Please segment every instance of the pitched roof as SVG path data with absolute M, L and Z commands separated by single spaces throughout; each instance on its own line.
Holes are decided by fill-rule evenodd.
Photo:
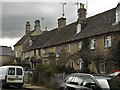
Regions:
M 75 35 L 73 35 L 75 36 L 71 38 L 71 40 L 75 40 L 89 37 L 102 34 L 113 32 L 118 31 L 120 30 L 120 22 L 119 24 L 115 24 L 115 20 L 116 14 L 115 16 L 116 11 L 115 13 L 115 9 L 115 8 L 108 11 L 104 12 L 94 16 L 87 19 L 86 22 L 87 22 L 85 26 L 79 34 Z
M 37 36 L 31 37 L 32 42 L 32 46 L 30 46 L 24 49 L 26 50 L 23 51 L 27 51 L 33 49 L 39 48 L 43 48 L 46 43 L 47 46 L 50 42 L 53 37 L 54 39 L 54 35 L 58 32 L 57 31 L 55 28 L 54 30 L 50 31 L 43 32 L 42 34 Z
M 58 28 L 55 29 L 44 33 L 40 35 L 33 39 L 35 40 L 32 40 L 36 42 L 30 47 L 26 49 L 29 50 L 39 48 L 43 48 L 52 46 L 64 43 L 70 43 L 68 42 L 73 41 L 85 38 L 94 36 L 107 33 L 113 32 L 120 31 L 120 22 L 119 24 L 115 24 L 115 15 L 116 17 L 115 12 L 116 8 L 114 8 L 110 10 L 104 12 L 88 18 L 86 20 L 86 25 L 85 23 L 83 27 L 82 25 L 82 29 L 80 33 L 76 34 L 76 28 L 77 22 L 74 22 L 60 29 Z
M 17 46 L 23 44 L 23 43 L 34 31 L 35 30 L 31 31 L 30 31 L 19 40 L 14 46 Z

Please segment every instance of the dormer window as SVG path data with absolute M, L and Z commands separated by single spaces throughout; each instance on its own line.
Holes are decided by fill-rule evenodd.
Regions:
M 29 46 L 32 46 L 32 40 L 29 40 Z
M 118 3 L 116 10 L 116 23 L 119 23 L 120 21 L 120 3 Z
M 79 22 L 77 25 L 77 30 L 76 34 L 80 33 L 81 31 L 81 24 Z
M 117 23 L 120 22 L 120 11 L 116 11 L 116 21 Z

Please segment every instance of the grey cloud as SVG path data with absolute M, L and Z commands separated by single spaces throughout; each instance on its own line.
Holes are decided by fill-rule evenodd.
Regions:
M 2 34 L 3 38 L 5 37 L 14 38 L 18 38 L 22 36 L 23 36 L 23 35 L 25 31 L 25 23 L 26 21 L 30 21 L 32 26 L 31 28 L 33 29 L 34 27 L 34 22 L 36 19 L 40 19 L 42 27 L 41 25 L 41 27 L 44 31 L 44 27 L 48 27 L 48 30 L 50 30 L 56 27 L 57 27 L 57 19 L 61 17 L 62 13 L 62 3 L 60 2 L 55 3 L 54 1 L 53 3 L 49 2 L 45 3 L 47 2 L 4 2 L 2 5 Z M 77 12 L 73 9 L 75 9 L 75 6 L 71 6 L 73 5 L 70 3 L 70 4 L 66 4 L 65 9 L 65 14 L 67 18 L 67 22 L 69 22 L 73 20 L 75 16 L 75 14 L 73 13 Z M 44 19 L 42 22 L 41 18 L 45 18 Z M 68 5 L 72 5 L 70 6 Z

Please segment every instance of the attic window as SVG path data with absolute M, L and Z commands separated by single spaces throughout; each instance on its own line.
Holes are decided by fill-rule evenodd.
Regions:
M 120 22 L 120 11 L 118 9 L 116 12 L 116 22 Z
M 119 23 L 120 21 L 120 2 L 119 2 L 116 9 L 116 23 Z
M 81 24 L 79 22 L 77 25 L 77 30 L 76 34 L 79 34 L 77 33 L 81 32 Z

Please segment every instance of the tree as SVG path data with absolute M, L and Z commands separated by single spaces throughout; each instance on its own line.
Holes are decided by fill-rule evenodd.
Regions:
M 84 39 L 83 42 L 82 48 L 80 52 L 79 53 L 79 54 L 81 57 L 83 61 L 83 65 L 80 71 L 81 72 L 85 73 L 89 73 L 90 71 L 88 67 L 89 65 L 88 66 L 89 62 L 90 61 L 88 61 L 90 57 L 90 52 L 88 52 L 89 50 L 89 40 L 88 39 Z M 88 53 L 89 53 L 89 54 L 88 55 Z
M 116 68 L 120 69 L 120 40 L 119 40 L 115 41 L 115 42 L 112 48 L 111 47 L 111 52 L 113 56 L 114 63 L 116 67 Z

